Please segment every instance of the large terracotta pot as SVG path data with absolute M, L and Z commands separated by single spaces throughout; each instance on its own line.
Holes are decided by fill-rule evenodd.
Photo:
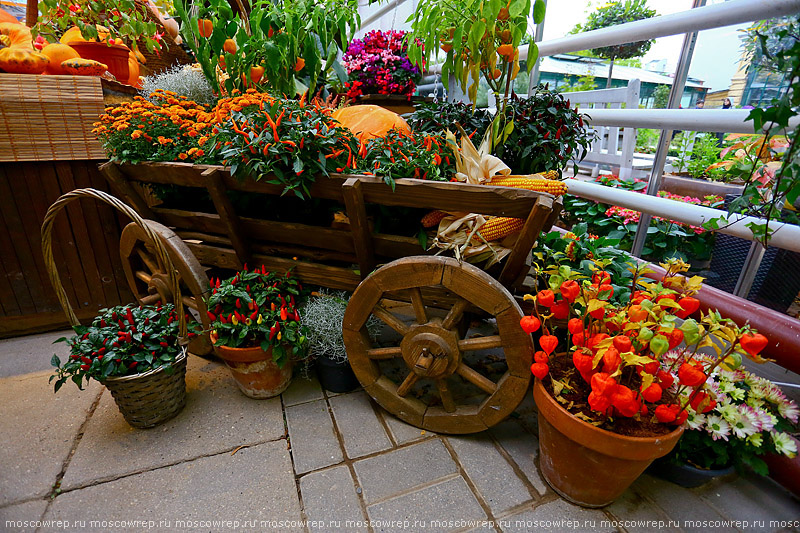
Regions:
M 129 49 L 121 45 L 108 45 L 102 42 L 71 41 L 67 44 L 77 51 L 82 58 L 98 61 L 107 65 L 109 72 L 121 83 L 126 83 L 130 80 L 129 62 Z
M 222 346 L 215 346 L 214 351 L 228 366 L 241 391 L 248 397 L 256 399 L 265 399 L 280 395 L 288 386 L 292 377 L 292 365 L 289 361 L 281 368 L 272 360 L 272 350 L 264 351 L 260 347 L 234 348 Z
M 540 469 L 546 481 L 558 494 L 578 505 L 595 508 L 610 504 L 625 491 L 654 460 L 669 453 L 677 443 L 683 432 L 683 428 L 678 428 L 668 434 L 649 438 L 623 436 L 593 426 L 573 416 L 556 402 L 537 378 L 534 385 L 534 397 L 538 411 L 540 455 Z

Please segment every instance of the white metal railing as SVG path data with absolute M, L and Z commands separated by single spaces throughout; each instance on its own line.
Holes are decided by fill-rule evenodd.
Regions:
M 621 44 L 660 37 L 681 34 L 776 17 L 797 13 L 800 9 L 800 0 L 731 0 L 724 3 L 701 7 L 681 12 L 623 24 L 564 37 L 538 43 L 539 58 L 553 55 Z M 528 45 L 520 46 L 520 59 L 526 59 L 528 54 Z
M 758 218 L 739 215 L 728 216 L 727 212 L 703 206 L 684 203 L 668 199 L 601 185 L 596 183 L 573 179 L 567 179 L 568 193 L 599 202 L 647 213 L 668 219 L 696 226 L 700 226 L 707 221 L 725 216 L 729 221 L 717 231 L 752 241 L 752 232 L 746 224 L 765 222 Z M 770 241 L 770 245 L 800 253 L 800 227 L 779 222 L 772 220 L 769 226 L 774 232 Z
M 604 109 L 589 109 L 582 112 L 589 114 L 589 122 L 594 125 L 603 126 L 611 126 L 673 130 L 722 132 L 731 133 L 753 133 L 753 122 L 745 121 L 750 110 L 738 109 L 725 110 L 721 109 Z M 794 129 L 800 126 L 800 115 L 790 118 L 789 128 Z

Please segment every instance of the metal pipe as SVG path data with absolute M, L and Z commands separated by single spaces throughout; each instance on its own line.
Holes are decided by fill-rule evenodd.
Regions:
M 733 214 L 729 218 L 726 211 L 690 204 L 683 203 L 663 198 L 601 185 L 597 183 L 567 178 L 566 182 L 570 194 L 607 204 L 615 205 L 700 227 L 704 222 L 721 217 L 726 217 L 728 224 L 722 224 L 718 232 L 736 236 L 750 241 L 754 240 L 753 235 L 747 224 L 763 224 L 765 220 L 754 217 Z M 774 232 L 770 240 L 770 246 L 800 252 L 800 227 L 771 220 L 769 226 Z
M 697 31 L 794 14 L 800 11 L 800 0 L 730 0 L 730 1 L 672 14 L 660 16 L 560 38 L 539 43 L 539 58 L 558 54 L 578 51 Z M 528 46 L 520 46 L 520 60 L 527 58 Z
M 735 287 L 732 293 L 746 299 L 750 292 L 756 276 L 764 256 L 766 249 L 760 242 L 752 242 Z
M 698 33 L 696 31 L 685 34 L 684 40 L 669 95 L 667 108 L 672 109 L 679 108 L 689 70 Z M 672 137 L 672 130 L 661 130 L 646 191 L 648 195 L 656 195 L 660 189 L 670 141 Z M 646 241 L 651 220 L 651 216 L 646 213 L 642 213 L 636 229 L 631 252 L 634 256 L 640 257 Z M 706 0 L 693 0 L 692 12 L 706 5 Z
M 729 133 L 754 133 L 753 121 L 745 121 L 751 111 L 742 109 L 725 110 L 721 109 L 587 109 L 586 112 L 589 116 L 588 122 L 595 126 L 606 126 L 663 129 L 694 131 L 723 131 Z M 800 115 L 792 117 L 789 121 L 789 131 L 800 127 Z
M 397 8 L 407 0 L 396 0 L 393 2 L 389 2 L 385 5 L 379 8 L 365 19 L 361 23 L 359 30 L 363 29 L 379 19 L 392 10 Z

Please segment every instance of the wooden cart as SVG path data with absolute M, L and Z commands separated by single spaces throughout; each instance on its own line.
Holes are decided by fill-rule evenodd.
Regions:
M 209 324 L 203 300 L 209 289 L 206 267 L 238 269 L 245 263 L 265 266 L 269 271 L 292 271 L 305 283 L 354 292 L 344 318 L 344 338 L 351 366 L 366 391 L 384 408 L 414 426 L 441 433 L 468 433 L 481 431 L 503 420 L 520 404 L 529 386 L 533 348 L 531 337 L 518 327 L 522 312 L 514 293 L 529 272 L 529 253 L 542 229 L 550 229 L 561 203 L 549 194 L 511 188 L 398 179 L 394 191 L 379 178 L 339 175 L 319 179 L 311 189 L 311 197 L 341 202 L 349 219 L 349 228 L 322 227 L 238 216 L 227 193 L 233 191 L 280 195 L 282 186 L 233 178 L 225 167 L 167 163 L 125 165 L 106 163 L 100 169 L 117 195 L 129 202 L 164 240 L 182 281 L 186 302 L 206 328 Z M 526 222 L 511 254 L 499 265 L 496 278 L 469 264 L 441 256 L 427 255 L 415 238 L 371 232 L 365 204 L 427 208 L 521 218 Z M 169 300 L 168 276 L 156 258 L 141 228 L 131 223 L 121 236 L 121 254 L 128 284 L 141 303 Z M 155 206 L 141 187 L 145 183 L 207 189 L 216 212 L 186 211 Z M 396 332 L 395 338 L 378 345 L 367 334 L 366 322 L 372 314 Z M 189 348 L 195 353 L 209 353 L 209 340 L 198 337 Z M 474 334 L 475 317 L 492 331 L 482 335 Z M 476 353 L 484 354 L 478 363 Z

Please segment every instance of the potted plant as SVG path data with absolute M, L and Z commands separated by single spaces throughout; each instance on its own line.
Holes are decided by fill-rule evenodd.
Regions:
M 653 463 L 651 473 L 685 487 L 699 486 L 719 476 L 747 467 L 762 475 L 769 473 L 762 456 L 771 453 L 793 457 L 797 454 L 796 444 L 789 433 L 795 431 L 800 412 L 796 404 L 785 395 L 775 384 L 742 368 L 731 370 L 718 365 L 709 375 L 708 386 L 713 393 L 713 399 L 703 409 L 699 405 L 704 396 L 696 396 L 687 408 L 687 428 L 673 453 Z M 664 358 L 667 363 L 681 364 L 682 353 L 670 350 Z M 714 363 L 706 356 L 697 356 L 706 365 Z M 685 390 L 681 395 L 686 399 L 688 395 Z
M 349 45 L 343 57 L 343 64 L 350 78 L 345 85 L 347 97 L 355 99 L 365 95 L 398 95 L 409 101 L 416 90 L 416 84 L 421 78 L 421 69 L 409 61 L 407 53 L 408 46 L 405 40 L 406 32 L 392 30 L 386 31 L 374 30 L 369 32 L 361 39 L 355 39 Z M 376 103 L 372 98 L 368 103 Z
M 329 391 L 339 393 L 353 391 L 359 384 L 349 364 L 342 333 L 342 321 L 350 297 L 345 292 L 331 292 L 321 291 L 313 294 L 302 308 L 302 322 L 307 328 L 309 355 L 316 359 L 318 379 L 323 388 Z M 368 333 L 374 338 L 380 332 L 380 320 L 371 316 L 367 324 Z
M 660 282 L 642 280 L 643 266 L 633 267 L 632 290 L 627 302 L 615 304 L 610 301 L 614 291 L 602 262 L 589 279 L 566 266 L 555 265 L 543 271 L 547 288 L 525 298 L 534 302 L 533 314 L 522 318 L 521 327 L 530 334 L 542 329 L 531 370 L 536 377 L 533 394 L 539 411 L 540 466 L 545 479 L 558 493 L 573 502 L 586 507 L 601 507 L 613 502 L 657 458 L 668 454 L 677 444 L 689 414 L 686 408 L 694 402 L 701 412 L 713 401 L 714 391 L 706 378 L 718 368 L 736 369 L 744 356 L 763 362 L 758 353 L 767 345 L 767 339 L 747 326 L 742 327 L 714 312 L 702 316 L 699 321 L 687 317 L 699 309 L 699 301 L 694 296 L 701 288 L 702 278 L 681 276 L 689 265 L 674 258 L 663 265 L 667 272 Z M 664 359 L 665 352 L 682 344 L 681 359 Z M 716 357 L 698 357 L 698 348 L 708 348 Z M 553 329 L 553 321 L 566 322 L 566 328 Z M 556 350 L 561 344 L 565 351 Z
M 75 335 L 70 338 L 63 337 L 54 342 L 67 342 L 70 349 L 70 356 L 63 362 L 54 354 L 50 362 L 58 370 L 49 380 L 54 381 L 56 393 L 69 378 L 81 389 L 84 381 L 97 380 L 109 389 L 126 421 L 135 428 L 149 428 L 174 417 L 185 405 L 186 350 L 178 343 L 179 321 L 172 304 L 154 306 L 127 305 L 102 310 L 89 326 L 74 326 Z
M 215 353 L 222 359 L 229 368 L 241 391 L 250 398 L 261 399 L 277 396 L 287 388 L 292 379 L 292 361 L 306 357 L 307 343 L 305 327 L 301 325 L 297 304 L 302 292 L 302 285 L 291 274 L 268 273 L 263 266 L 250 272 L 246 266 L 231 278 L 211 280 L 212 293 L 206 301 Z
M 146 4 L 130 0 L 88 0 L 84 1 L 62 0 L 44 0 L 38 4 L 41 15 L 38 22 L 32 29 L 34 36 L 42 36 L 54 43 L 60 41 L 74 48 L 82 58 L 98 61 L 106 65 L 117 81 L 127 84 L 130 80 L 129 64 L 135 63 L 134 70 L 138 70 L 138 64 L 134 55 L 140 41 L 150 51 L 161 50 L 163 32 L 159 32 L 156 24 L 148 14 Z

